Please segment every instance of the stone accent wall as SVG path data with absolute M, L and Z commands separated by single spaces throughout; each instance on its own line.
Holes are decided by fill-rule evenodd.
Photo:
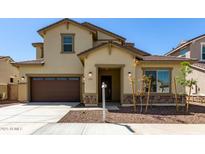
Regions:
M 86 104 L 97 104 L 97 95 L 95 94 L 84 94 L 83 97 L 83 103 Z
M 190 99 L 192 102 L 205 103 L 205 96 L 191 96 Z M 187 99 L 188 99 L 188 98 L 187 97 Z
M 175 104 L 175 96 L 172 94 L 165 94 L 167 95 L 161 94 L 162 95 L 158 94 L 154 94 L 156 95 L 150 95 L 150 100 L 149 104 Z M 132 98 L 132 94 L 124 94 L 123 97 L 123 104 L 133 104 Z M 178 100 L 180 104 L 184 104 L 185 102 L 185 96 L 181 95 L 179 97 L 178 95 Z M 135 98 L 137 104 L 140 104 L 140 98 L 141 97 L 137 96 Z M 143 101 L 142 101 L 144 105 L 146 102 L 147 96 L 145 96 L 144 98 L 143 96 Z

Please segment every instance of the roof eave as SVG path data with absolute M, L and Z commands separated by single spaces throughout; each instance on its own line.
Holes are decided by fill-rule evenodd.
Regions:
M 105 43 L 103 44 L 102 44 L 94 48 L 83 52 L 78 54 L 77 56 L 82 60 L 83 58 L 87 57 L 90 53 L 95 51 L 95 50 L 105 46 L 107 46 L 111 43 Z M 128 51 L 130 51 L 128 52 L 137 58 L 137 59 L 142 60 L 144 59 L 142 57 L 144 56 L 140 56 L 137 52 L 135 53 L 136 52 L 132 50 L 125 47 L 119 45 L 115 43 L 112 43 L 110 44 L 116 47 L 122 48 Z
M 125 38 L 114 33 L 102 28 L 88 22 L 85 22 L 80 25 L 82 25 L 88 27 L 88 28 L 91 27 L 94 29 L 96 29 L 109 35 L 111 35 L 111 36 L 116 38 L 122 41 L 126 41 L 126 38 Z
M 70 23 L 72 23 L 81 27 L 82 28 L 87 30 L 90 31 L 90 32 L 95 34 L 96 32 L 90 29 L 75 21 L 67 18 L 63 19 L 47 26 L 43 28 L 42 28 L 37 31 L 39 34 L 39 36 L 40 34 L 43 38 L 46 32 L 47 31 L 55 26 L 59 25 L 60 24 L 67 23 L 65 22 Z

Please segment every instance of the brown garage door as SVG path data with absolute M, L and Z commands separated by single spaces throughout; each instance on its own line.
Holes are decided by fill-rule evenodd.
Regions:
M 31 100 L 34 102 L 57 102 L 59 101 L 64 102 L 62 101 L 76 102 L 80 101 L 80 78 L 78 77 L 35 77 L 31 78 Z

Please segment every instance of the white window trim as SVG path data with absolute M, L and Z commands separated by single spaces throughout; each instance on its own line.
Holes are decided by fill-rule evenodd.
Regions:
M 202 51 L 203 47 L 204 45 L 205 47 L 205 42 L 202 42 L 201 45 L 200 57 L 200 61 L 205 61 L 205 59 L 202 59 L 202 55 L 203 51 L 202 53 L 203 49 Z

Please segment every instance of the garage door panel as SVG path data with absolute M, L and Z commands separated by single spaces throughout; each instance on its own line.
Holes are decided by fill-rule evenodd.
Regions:
M 31 95 L 32 101 L 80 101 L 80 79 L 78 78 L 58 78 L 54 78 L 50 77 L 52 78 L 32 78 L 31 83 Z

